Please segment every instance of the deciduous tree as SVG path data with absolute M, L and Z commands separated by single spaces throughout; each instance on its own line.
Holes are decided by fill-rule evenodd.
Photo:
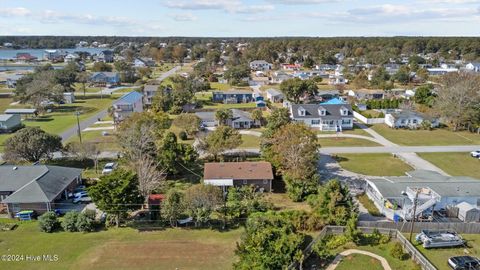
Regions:
M 62 140 L 60 136 L 47 133 L 39 128 L 37 127 L 25 127 L 17 132 L 5 141 L 5 150 L 4 159 L 12 161 L 22 161 L 35 162 L 44 159 L 50 159 L 53 153 L 62 149 Z
M 216 130 L 207 135 L 204 139 L 200 140 L 198 146 L 200 149 L 213 156 L 214 160 L 218 160 L 218 156 L 227 150 L 234 149 L 242 144 L 242 138 L 239 132 L 231 127 L 225 126 L 219 126 Z

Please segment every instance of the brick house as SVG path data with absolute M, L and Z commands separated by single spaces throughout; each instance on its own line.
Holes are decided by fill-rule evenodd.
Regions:
M 218 186 L 225 188 L 235 186 L 233 187 L 238 187 L 246 185 L 254 185 L 259 191 L 272 192 L 273 171 L 270 162 L 261 161 L 259 162 L 237 162 L 215 163 L 206 163 L 204 167 L 204 183 L 207 184 Z

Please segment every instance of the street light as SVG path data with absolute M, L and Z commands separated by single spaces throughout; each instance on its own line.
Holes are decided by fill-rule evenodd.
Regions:
M 80 143 L 82 143 L 81 131 L 80 126 L 79 117 L 80 113 L 78 110 L 75 114 L 77 119 L 77 131 L 79 138 Z

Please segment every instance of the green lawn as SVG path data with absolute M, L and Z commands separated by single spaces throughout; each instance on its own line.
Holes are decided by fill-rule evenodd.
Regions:
M 82 142 L 87 142 L 96 144 L 101 151 L 116 151 L 120 150 L 120 146 L 118 145 L 117 140 L 114 134 L 114 130 L 105 130 L 110 134 L 106 136 L 101 135 L 103 131 L 99 130 L 95 130 L 97 131 L 82 131 Z M 79 137 L 77 136 L 73 136 L 66 142 L 79 142 Z
M 447 265 L 447 261 L 449 257 L 455 256 L 468 255 L 476 257 L 480 257 L 480 235 L 476 234 L 477 235 L 467 234 L 462 234 L 463 239 L 467 240 L 467 247 L 451 248 L 438 248 L 426 249 L 421 245 L 414 243 L 416 247 L 429 261 L 433 263 L 435 267 L 439 270 L 450 270 L 449 266 Z M 465 252 L 467 250 L 468 254 Z
M 447 129 L 436 129 L 431 131 L 427 130 L 418 130 L 396 129 L 392 129 L 387 126 L 382 124 L 383 125 L 373 125 L 371 128 L 389 140 L 400 145 L 415 146 L 423 145 L 427 146 L 438 145 L 463 145 L 480 144 L 480 135 L 478 134 L 463 131 L 461 132 L 453 132 Z
M 480 160 L 477 158 L 470 157 L 470 153 L 456 152 L 450 153 L 417 153 L 420 157 L 430 162 L 443 170 L 447 173 L 454 176 L 468 176 L 476 178 L 480 178 Z
M 260 140 L 260 138 L 256 136 L 248 135 L 241 135 L 242 137 L 242 144 L 238 147 L 241 148 L 259 148 Z
M 10 107 L 10 103 L 14 102 L 13 101 L 13 98 L 4 96 L 1 96 L 0 99 L 0 114 L 3 114 L 5 110 L 9 107 Z
M 228 90 L 232 89 L 233 87 L 229 84 L 215 82 L 211 82 L 210 84 L 210 88 L 213 90 L 227 91 Z
M 382 146 L 381 145 L 372 141 L 367 140 L 363 139 L 353 138 L 340 137 L 336 138 L 318 138 L 318 142 L 321 146 L 322 147 L 350 147 L 354 146 L 363 147 Z
M 0 269 L 37 269 L 41 270 L 70 269 L 175 269 L 230 269 L 235 259 L 234 253 L 236 241 L 239 241 L 242 229 L 220 232 L 207 229 L 169 229 L 142 233 L 130 228 L 111 229 L 93 233 L 78 233 L 60 232 L 51 234 L 39 232 L 37 222 L 22 223 L 15 231 L 1 232 L 0 254 L 24 254 L 35 255 L 50 254 L 59 256 L 59 260 L 55 262 L 0 262 Z
M 381 154 L 374 153 L 376 154 L 340 154 L 335 157 L 342 167 L 347 170 L 353 172 L 365 175 L 382 176 L 403 176 L 407 172 L 414 169 L 399 159 L 394 157 L 390 154 L 386 154 L 380 153 Z
M 355 269 L 376 270 L 383 270 L 383 268 L 380 261 L 372 257 L 366 255 L 358 254 L 352 254 L 343 258 L 341 262 L 337 266 L 336 270 L 350 270 Z

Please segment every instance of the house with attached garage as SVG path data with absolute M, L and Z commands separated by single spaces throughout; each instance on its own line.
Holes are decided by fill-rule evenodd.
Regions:
M 418 112 L 407 110 L 398 111 L 385 114 L 385 124 L 392 128 L 416 128 L 420 127 L 423 121 L 429 121 L 432 127 L 439 127 L 439 122 L 438 118 L 432 117 Z
M 113 103 L 113 114 L 114 122 L 118 122 L 122 121 L 134 113 L 139 112 L 143 112 L 143 95 L 135 91 L 130 92 L 124 95 L 119 99 Z
M 231 90 L 229 91 L 216 91 L 212 93 L 212 98 L 213 102 L 229 104 L 242 103 L 247 103 L 255 101 L 253 96 L 253 92 L 252 91 L 240 90 Z
M 323 131 L 335 131 L 340 132 L 345 129 L 353 129 L 353 112 L 350 104 L 291 104 L 289 106 L 291 118 L 297 122 L 302 122 L 309 127 L 316 128 Z
M 73 191 L 82 182 L 81 173 L 81 169 L 65 167 L 44 165 L 17 166 L 15 165 L 0 165 L 0 208 L 5 209 L 11 218 L 17 212 L 24 210 L 33 210 L 38 214 L 53 210 L 64 205 L 61 201 L 68 198 L 68 193 Z
M 225 190 L 229 187 L 238 187 L 248 185 L 256 187 L 257 191 L 264 192 L 272 192 L 273 171 L 270 162 L 261 161 L 259 162 L 236 162 L 214 163 L 205 163 L 204 170 L 204 184 L 212 185 L 221 187 Z

